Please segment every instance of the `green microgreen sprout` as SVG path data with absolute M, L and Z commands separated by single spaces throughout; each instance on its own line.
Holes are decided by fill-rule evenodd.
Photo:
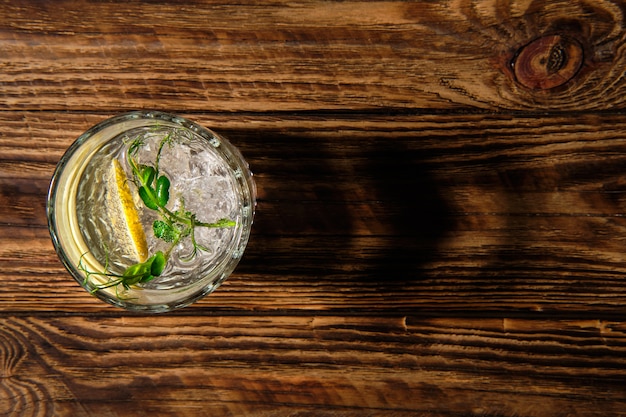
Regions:
M 159 165 L 164 145 L 173 146 L 174 140 L 171 131 L 160 141 L 154 165 L 139 164 L 135 156 L 145 141 L 140 137 L 130 141 L 126 156 L 133 175 L 133 181 L 137 187 L 138 193 L 141 200 L 147 208 L 158 213 L 159 218 L 153 222 L 152 229 L 155 237 L 170 244 L 166 252 L 158 251 L 144 262 L 137 263 L 127 267 L 122 274 L 110 273 L 109 268 L 108 249 L 106 253 L 104 272 L 98 272 L 88 271 L 83 262 L 84 253 L 79 262 L 78 269 L 85 273 L 85 284 L 94 276 L 105 276 L 110 279 L 105 283 L 94 286 L 92 293 L 102 289 L 116 287 L 116 293 L 120 285 L 127 290 L 134 285 L 146 283 L 161 275 L 164 271 L 172 251 L 183 239 L 189 237 L 192 244 L 192 250 L 190 254 L 181 257 L 181 261 L 190 261 L 197 256 L 198 252 L 210 250 L 196 241 L 195 234 L 196 227 L 215 228 L 223 228 L 236 226 L 236 222 L 226 218 L 210 223 L 199 221 L 194 213 L 186 210 L 182 197 L 179 201 L 180 209 L 173 211 L 166 207 L 170 199 L 170 179 L 159 171 Z

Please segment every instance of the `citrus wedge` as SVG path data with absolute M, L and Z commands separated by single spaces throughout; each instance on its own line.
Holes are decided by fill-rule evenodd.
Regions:
M 120 242 L 121 246 L 132 246 L 134 250 L 138 262 L 144 262 L 148 257 L 148 246 L 145 232 L 138 213 L 128 182 L 128 178 L 122 166 L 118 160 L 114 159 L 112 163 L 114 181 L 121 213 L 125 221 L 126 237 L 130 239 L 131 245 L 123 245 L 123 242 Z

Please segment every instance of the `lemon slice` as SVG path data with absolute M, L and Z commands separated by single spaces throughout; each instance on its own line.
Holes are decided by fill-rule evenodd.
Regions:
M 110 180 L 112 187 L 108 204 L 114 207 L 110 217 L 112 230 L 117 242 L 117 249 L 126 255 L 136 258 L 138 262 L 144 262 L 148 257 L 148 246 L 145 232 L 142 224 L 128 183 L 129 181 L 125 172 L 119 161 L 115 158 L 112 162 L 112 174 Z

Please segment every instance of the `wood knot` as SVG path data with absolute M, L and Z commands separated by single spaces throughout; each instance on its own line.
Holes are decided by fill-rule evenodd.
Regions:
M 577 40 L 557 35 L 549 35 L 537 39 L 526 45 L 519 50 L 513 62 L 513 67 L 516 80 L 525 87 L 536 90 L 546 90 L 561 86 L 569 81 L 578 73 L 582 66 L 584 58 L 583 48 Z

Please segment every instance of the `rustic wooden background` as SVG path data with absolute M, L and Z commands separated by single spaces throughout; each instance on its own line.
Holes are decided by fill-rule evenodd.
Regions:
M 604 0 L 278 1 L 5 1 L 0 1 L 0 416 L 419 416 L 434 417 L 626 416 L 626 42 L 626 2 Z M 186 116 L 229 137 L 251 163 L 259 190 L 258 211 L 248 250 L 235 274 L 214 294 L 188 308 L 156 317 L 134 314 L 108 306 L 89 295 L 70 278 L 55 255 L 46 227 L 45 202 L 49 179 L 60 156 L 80 133 L 109 116 L 135 109 L 158 109 Z

